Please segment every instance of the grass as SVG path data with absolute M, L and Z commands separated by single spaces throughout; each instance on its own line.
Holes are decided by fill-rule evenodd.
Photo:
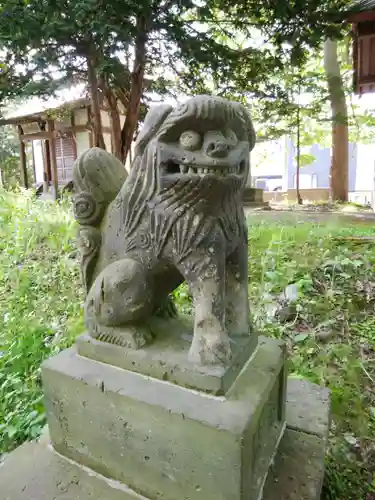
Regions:
M 375 498 L 375 320 L 374 316 L 375 300 L 375 245 L 370 243 L 336 240 L 335 236 L 375 235 L 375 227 L 368 225 L 337 226 L 337 222 L 318 225 L 304 222 L 295 226 L 286 226 L 279 224 L 260 224 L 250 229 L 249 252 L 249 290 L 254 312 L 254 319 L 262 333 L 286 340 L 289 349 L 291 373 L 329 387 L 331 391 L 333 420 L 323 497 L 328 500 L 346 499 L 367 500 Z M 265 297 L 276 295 L 292 282 L 299 288 L 299 297 L 295 305 L 295 312 L 290 321 L 285 323 L 267 319 Z
M 17 195 L 0 191 L 0 452 L 10 450 L 25 440 L 36 437 L 45 423 L 40 377 L 40 365 L 42 360 L 72 342 L 76 334 L 82 328 L 79 277 L 74 246 L 75 225 L 68 204 L 57 205 L 33 200 L 29 194 Z
M 375 244 L 342 239 L 336 241 L 335 237 L 375 236 L 374 225 L 353 223 L 342 227 L 337 220 L 324 224 L 304 223 L 262 221 L 258 218 L 249 226 L 249 293 L 252 305 L 253 319 L 260 333 L 285 340 L 289 349 L 291 374 L 329 387 L 331 391 L 333 419 L 323 496 L 325 500 L 371 500 L 375 498 L 375 309 Z M 282 322 L 267 315 L 269 297 L 276 297 L 291 283 L 298 285 L 299 297 L 294 306 L 295 310 L 290 322 Z M 184 286 L 176 292 L 177 300 L 186 311 L 191 307 L 191 301 Z
M 336 221 L 328 224 L 262 222 L 261 217 L 251 224 L 249 235 L 249 287 L 254 321 L 263 334 L 285 339 L 290 353 L 290 371 L 296 376 L 304 377 L 331 388 L 333 419 L 323 497 L 327 500 L 369 500 L 375 498 L 375 315 L 375 245 L 368 243 L 333 239 L 337 236 L 375 235 L 375 228 L 370 224 L 351 224 Z M 30 194 L 17 195 L 0 191 L 0 453 L 9 451 L 25 440 L 37 437 L 45 422 L 40 377 L 40 365 L 43 359 L 71 344 L 82 329 L 82 299 L 78 267 L 74 245 L 75 226 L 68 199 L 59 205 L 34 200 Z M 290 283 L 296 283 L 300 294 L 289 322 L 283 322 L 269 317 L 266 310 L 269 297 L 277 296 Z M 179 308 L 185 311 L 191 310 L 191 300 L 184 285 L 174 293 Z

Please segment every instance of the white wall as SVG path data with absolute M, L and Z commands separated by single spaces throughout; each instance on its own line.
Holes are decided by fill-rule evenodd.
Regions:
M 77 156 L 78 156 L 88 149 L 90 148 L 89 134 L 90 133 L 86 131 L 84 132 L 80 132 L 76 133 L 76 137 L 75 137 L 77 149 Z
M 41 132 L 40 131 L 38 124 L 34 122 L 31 123 L 26 123 L 22 124 L 22 127 L 24 134 L 35 133 Z
M 362 191 L 372 190 L 374 185 L 375 151 L 375 144 L 361 144 L 357 143 L 357 152 L 356 173 L 354 187 L 353 185 L 355 191 Z
M 71 115 L 62 117 L 62 119 L 58 120 L 55 121 L 55 126 L 56 130 L 58 130 L 71 127 Z
M 110 119 L 109 113 L 106 111 L 102 110 L 101 112 L 101 116 L 102 126 L 105 127 L 110 127 L 111 124 Z
M 106 147 L 106 151 L 109 153 L 112 153 L 112 146 L 111 135 L 107 133 L 103 133 L 104 142 Z
M 35 162 L 35 167 L 36 183 L 38 184 L 43 182 L 43 162 L 42 145 L 42 141 L 40 140 L 37 140 L 33 141 L 34 154 Z
M 87 108 L 82 108 L 84 109 L 78 109 L 74 111 L 74 117 L 75 125 L 86 125 L 88 121 L 88 113 Z

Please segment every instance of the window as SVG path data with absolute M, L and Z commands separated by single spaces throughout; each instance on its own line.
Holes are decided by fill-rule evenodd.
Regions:
M 268 190 L 267 188 L 267 184 L 265 180 L 261 179 L 257 179 L 255 185 L 255 187 L 259 189 Z
M 75 160 L 75 147 L 74 140 L 73 136 L 70 134 L 65 136 L 56 138 L 56 155 L 57 169 L 58 181 L 64 183 L 68 182 L 72 180 L 72 170 L 73 164 Z

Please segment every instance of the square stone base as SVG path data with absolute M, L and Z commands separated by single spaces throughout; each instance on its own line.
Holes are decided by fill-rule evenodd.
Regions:
M 264 201 L 263 196 L 263 190 L 258 188 L 250 187 L 245 187 L 243 194 L 243 201 L 244 207 L 251 209 L 265 209 L 269 208 L 269 203 Z
M 275 460 L 269 472 L 263 494 L 263 500 L 320 500 L 324 468 L 324 457 L 329 425 L 329 392 L 325 389 L 300 380 L 289 380 L 286 405 L 287 427 L 282 438 Z M 120 482 L 111 480 L 56 453 L 49 444 L 49 437 L 47 433 L 39 442 L 27 443 L 0 459 L 0 484 L 1 498 L 6 500 L 148 500 Z M 184 496 L 174 498 L 180 500 Z
M 258 341 L 257 335 L 241 336 L 231 338 L 232 360 L 229 366 L 217 365 L 205 365 L 193 364 L 188 361 L 188 352 L 192 341 L 194 324 L 191 317 L 181 315 L 177 318 L 168 320 L 153 318 L 152 331 L 157 332 L 155 340 L 151 344 L 139 349 L 125 349 L 120 346 L 96 340 L 86 333 L 79 337 L 77 341 L 77 351 L 79 355 L 114 366 L 173 383 L 183 387 L 190 388 L 216 395 L 223 395 L 228 391 L 247 362 L 257 347 Z
M 246 202 L 252 202 L 263 203 L 263 190 L 259 188 L 249 187 L 248 186 L 244 188 L 243 199 Z
M 282 342 L 261 338 L 257 349 L 225 396 L 214 396 L 99 362 L 78 355 L 75 348 L 66 350 L 44 363 L 42 371 L 49 426 L 52 444 L 59 453 L 109 478 L 119 481 L 146 498 L 169 500 L 256 500 L 261 493 L 270 464 L 275 454 L 285 427 L 285 351 Z

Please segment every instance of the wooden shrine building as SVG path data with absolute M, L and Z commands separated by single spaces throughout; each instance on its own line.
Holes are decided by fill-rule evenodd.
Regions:
M 93 139 L 91 123 L 91 112 L 90 99 L 82 98 L 73 101 L 66 102 L 58 107 L 46 109 L 28 114 L 19 114 L 0 120 L 0 125 L 11 125 L 15 127 L 18 135 L 20 146 L 20 160 L 21 178 L 23 185 L 27 188 L 33 185 L 40 191 L 51 194 L 56 199 L 59 192 L 72 182 L 72 167 L 77 156 L 87 149 L 93 146 Z M 103 128 L 103 135 L 107 151 L 112 153 L 112 133 L 108 111 L 104 107 L 101 111 Z M 28 179 L 28 172 L 31 161 L 34 180 Z M 121 127 L 125 119 L 124 113 L 120 117 Z
M 375 0 L 360 0 L 353 3 L 350 10 L 345 15 L 346 20 L 352 24 L 353 42 L 353 67 L 354 73 L 353 77 L 354 91 L 358 94 L 363 94 L 375 91 Z

